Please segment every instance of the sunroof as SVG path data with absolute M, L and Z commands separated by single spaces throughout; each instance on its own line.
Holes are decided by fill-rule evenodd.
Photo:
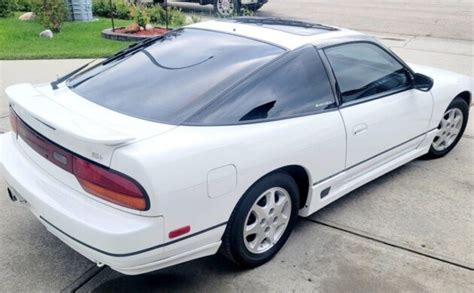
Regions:
M 319 34 L 337 30 L 336 28 L 331 27 L 319 24 L 312 23 L 300 21 L 289 20 L 278 18 L 271 18 L 249 17 L 238 17 L 231 20 L 231 21 L 253 25 L 285 32 L 303 36 L 307 36 Z

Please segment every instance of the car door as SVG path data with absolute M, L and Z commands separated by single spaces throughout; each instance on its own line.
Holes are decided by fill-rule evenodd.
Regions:
M 363 164 L 368 168 L 377 164 L 381 164 L 416 148 L 423 138 L 428 129 L 432 112 L 433 102 L 431 94 L 414 89 L 412 85 L 412 75 L 409 69 L 390 53 L 377 44 L 369 42 L 354 42 L 341 44 L 323 49 L 336 79 L 341 102 L 340 111 L 346 127 L 347 141 L 346 169 Z

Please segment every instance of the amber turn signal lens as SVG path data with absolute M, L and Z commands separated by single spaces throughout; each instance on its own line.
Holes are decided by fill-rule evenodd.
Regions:
M 117 204 L 126 207 L 139 210 L 145 210 L 147 207 L 146 197 L 140 187 L 131 179 L 122 174 L 77 157 L 73 157 L 73 173 L 77 178 L 84 190 L 103 199 Z

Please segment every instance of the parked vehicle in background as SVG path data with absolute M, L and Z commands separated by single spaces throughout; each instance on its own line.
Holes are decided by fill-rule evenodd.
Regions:
M 368 182 L 418 157 L 440 158 L 449 153 L 460 140 L 467 124 L 473 88 L 472 78 L 447 71 L 406 63 L 377 40 L 364 34 L 336 27 L 279 19 L 246 17 L 197 23 L 132 46 L 88 69 L 82 68 L 50 84 L 19 84 L 7 88 L 12 131 L 0 136 L 0 166 L 12 200 L 26 205 L 49 231 L 80 253 L 100 265 L 105 264 L 125 274 L 140 274 L 216 253 L 220 249 L 228 258 L 244 267 L 254 267 L 269 261 L 286 242 L 299 216 L 306 217 Z
M 256 11 L 261 8 L 264 4 L 268 2 L 268 0 L 179 0 L 175 1 L 167 1 L 170 2 L 188 2 L 197 3 L 203 5 L 214 5 L 214 12 L 219 15 L 223 16 L 227 16 L 238 15 L 243 7 L 244 8 L 252 11 Z M 163 3 L 165 0 L 153 0 L 154 3 Z

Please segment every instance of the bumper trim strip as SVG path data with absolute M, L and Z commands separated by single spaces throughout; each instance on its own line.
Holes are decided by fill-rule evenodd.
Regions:
M 225 222 L 215 225 L 203 230 L 194 233 L 178 239 L 147 248 L 138 251 L 126 253 L 113 253 L 105 251 L 87 244 L 63 231 L 47 220 L 43 216 L 39 216 L 40 219 L 56 230 L 60 232 L 69 238 L 79 243 L 84 246 L 106 255 L 116 257 L 126 257 L 135 255 L 143 253 L 160 248 L 171 245 L 176 243 L 190 238 L 207 232 L 225 225 L 228 223 Z

